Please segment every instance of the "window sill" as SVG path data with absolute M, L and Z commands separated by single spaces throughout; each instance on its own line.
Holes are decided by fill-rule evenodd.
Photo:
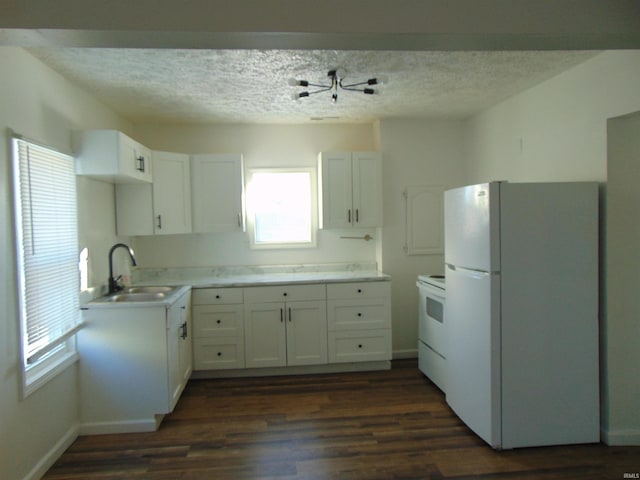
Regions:
M 22 400 L 26 398 L 57 376 L 62 373 L 79 360 L 79 355 L 76 350 L 69 352 L 63 352 L 48 360 L 43 362 L 47 364 L 28 370 L 23 370 Z

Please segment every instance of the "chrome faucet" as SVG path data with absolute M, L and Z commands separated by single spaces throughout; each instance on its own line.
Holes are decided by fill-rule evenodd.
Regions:
M 108 295 L 114 293 L 123 289 L 124 287 L 118 283 L 119 277 L 114 280 L 113 273 L 113 252 L 118 248 L 125 248 L 128 252 L 133 266 L 137 265 L 134 254 L 133 250 L 127 245 L 123 243 L 117 243 L 111 247 L 108 257 L 109 263 Z

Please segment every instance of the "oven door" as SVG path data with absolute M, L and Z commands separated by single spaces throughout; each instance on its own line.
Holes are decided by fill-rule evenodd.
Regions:
M 444 314 L 445 296 L 443 291 L 435 287 L 429 285 L 418 281 L 419 297 L 419 339 L 444 358 L 446 358 L 445 347 L 446 343 L 444 323 Z

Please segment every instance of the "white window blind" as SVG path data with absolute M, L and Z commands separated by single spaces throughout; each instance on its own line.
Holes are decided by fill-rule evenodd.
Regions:
M 19 300 L 21 320 L 22 350 L 25 373 L 29 384 L 29 370 L 36 369 L 41 374 L 43 363 L 54 364 L 64 360 L 70 349 L 68 339 L 80 326 L 77 221 L 76 186 L 74 159 L 69 156 L 19 138 L 13 138 L 16 243 L 17 247 Z

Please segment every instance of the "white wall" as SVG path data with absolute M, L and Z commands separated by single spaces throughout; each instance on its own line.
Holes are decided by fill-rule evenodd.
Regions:
M 54 460 L 66 443 L 74 439 L 78 420 L 77 383 L 75 368 L 70 368 L 24 400 L 20 399 L 20 370 L 15 258 L 10 175 L 11 167 L 7 129 L 66 151 L 71 149 L 70 133 L 72 129 L 91 127 L 128 128 L 114 114 L 22 50 L 10 47 L 0 47 L 0 63 L 2 70 L 0 77 L 0 146 L 0 207 L 1 217 L 0 254 L 4 260 L 0 264 L 0 283 L 4 286 L 0 290 L 0 478 L 10 480 L 25 478 L 30 475 L 37 479 L 49 462 Z M 80 244 L 89 248 L 91 254 L 100 252 L 99 258 L 91 262 L 94 273 L 99 277 L 106 276 L 102 258 L 104 243 L 113 242 L 113 186 L 80 179 L 79 186 L 80 220 Z M 87 232 L 87 219 L 91 228 Z
M 639 371 L 640 367 L 640 349 L 638 345 L 640 330 L 640 280 L 637 275 L 640 270 L 640 221 L 638 217 L 638 206 L 640 202 L 640 190 L 637 185 L 640 174 L 640 111 L 633 115 L 610 120 L 608 127 L 608 143 L 607 226 L 606 239 L 607 247 L 606 270 L 606 327 L 603 340 L 605 346 L 603 360 L 607 370 L 607 394 L 604 399 L 605 409 L 608 413 L 606 431 L 609 444 L 640 444 L 640 416 L 638 404 L 640 393 Z
M 470 119 L 467 133 L 469 178 L 473 183 L 494 180 L 527 181 L 592 180 L 602 181 L 606 180 L 606 119 L 633 111 L 640 100 L 638 85 L 640 66 L 640 51 L 612 51 L 603 53 L 584 63 L 503 102 Z
M 209 126 L 139 125 L 135 126 L 135 139 L 153 149 L 195 154 L 200 153 L 243 153 L 245 171 L 252 168 L 265 167 L 317 166 L 317 156 L 320 151 L 361 151 L 374 150 L 374 126 L 370 124 L 346 125 L 213 125 Z M 353 230 L 320 230 L 318 234 L 318 247 L 310 249 L 262 250 L 250 249 L 248 235 L 244 233 L 225 233 L 139 237 L 134 240 L 139 267 L 180 267 L 190 266 L 306 264 L 313 263 L 376 262 L 376 242 L 340 239 L 340 235 L 355 235 Z M 375 229 L 356 229 L 358 235 L 370 234 L 374 236 Z
M 640 51 L 607 51 L 584 63 L 473 117 L 468 123 L 467 158 L 470 183 L 492 180 L 527 181 L 552 181 L 607 180 L 607 119 L 640 110 Z M 612 339 L 602 345 L 601 357 L 610 364 L 603 363 L 601 369 L 603 437 L 613 443 L 624 442 L 628 439 L 640 444 L 640 412 L 637 401 L 640 384 L 639 366 L 637 362 L 621 360 L 624 350 L 618 351 L 616 342 L 623 337 L 638 339 L 638 321 L 632 306 L 640 288 L 640 281 L 634 275 L 617 303 L 625 302 L 609 312 L 601 311 L 601 332 L 616 331 Z M 617 238 L 626 235 L 636 240 L 637 218 L 633 216 L 615 224 Z M 606 281 L 601 273 L 601 291 L 607 291 L 607 281 L 619 276 L 627 279 L 622 259 L 617 265 L 609 264 Z M 618 199 L 625 187 L 622 182 L 607 185 L 607 196 Z M 637 168 L 628 161 L 615 172 L 637 177 Z M 617 244 L 607 246 L 607 256 L 616 258 Z M 603 228 L 606 210 L 601 208 L 601 224 Z M 605 266 L 601 257 L 601 270 Z M 607 303 L 604 297 L 601 307 Z
M 418 296 L 415 284 L 418 274 L 436 274 L 444 272 L 444 255 L 424 255 L 408 256 L 404 251 L 406 227 L 404 189 L 408 186 L 441 186 L 448 188 L 465 184 L 464 155 L 464 121 L 432 120 L 385 120 L 380 122 L 380 141 L 383 160 L 384 226 L 382 230 L 382 270 L 392 276 L 392 289 L 393 349 L 395 356 L 417 356 Z M 424 217 L 426 225 L 436 220 Z

